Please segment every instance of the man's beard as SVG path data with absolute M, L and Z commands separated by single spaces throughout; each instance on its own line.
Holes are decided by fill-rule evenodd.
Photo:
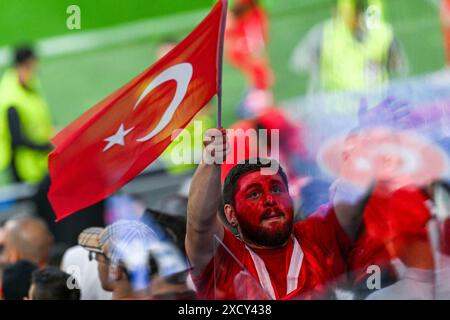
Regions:
M 255 225 L 249 222 L 245 219 L 238 219 L 239 225 L 239 230 L 241 234 L 242 238 L 250 241 L 258 245 L 266 247 L 279 247 L 286 243 L 292 231 L 293 226 L 292 219 L 289 219 L 286 213 L 284 218 L 288 220 L 283 223 L 283 225 L 275 229 L 269 229 L 260 225 Z

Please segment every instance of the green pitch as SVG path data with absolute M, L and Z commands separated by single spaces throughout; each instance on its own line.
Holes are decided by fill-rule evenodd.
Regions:
M 0 1 L 0 47 L 26 42 L 45 43 L 40 47 L 42 55 L 40 67 L 41 80 L 56 123 L 60 127 L 66 125 L 87 109 L 134 77 L 154 62 L 158 43 L 167 38 L 180 39 L 189 33 L 205 16 L 214 1 L 210 0 L 77 0 L 17 0 L 13 1 Z M 290 72 L 287 65 L 291 52 L 297 43 L 313 25 L 330 16 L 332 0 L 266 0 L 270 17 L 270 56 L 277 80 L 275 88 L 275 98 L 279 101 L 304 94 L 307 82 L 307 75 L 299 76 Z M 421 74 L 442 68 L 444 64 L 442 38 L 436 1 L 430 0 L 385 0 L 388 18 L 408 56 L 411 75 Z M 224 70 L 224 124 L 228 125 L 235 120 L 234 110 L 244 90 L 245 82 L 241 74 L 225 63 Z M 81 9 L 81 30 L 69 31 L 66 27 L 66 8 L 71 4 L 77 4 Z M 82 35 L 91 34 L 87 44 Z M 48 41 L 52 37 L 60 41 Z

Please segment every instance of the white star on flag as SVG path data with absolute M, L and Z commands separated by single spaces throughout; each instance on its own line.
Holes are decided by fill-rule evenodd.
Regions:
M 134 129 L 134 127 L 133 127 L 129 129 L 125 130 L 123 124 L 121 124 L 119 128 L 115 134 L 103 140 L 108 142 L 108 143 L 103 150 L 103 152 L 104 152 L 111 148 L 115 145 L 117 144 L 123 146 L 125 145 L 124 138 L 126 135 Z

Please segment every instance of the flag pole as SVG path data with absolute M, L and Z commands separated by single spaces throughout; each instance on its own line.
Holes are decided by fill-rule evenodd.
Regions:
M 228 0 L 220 0 L 223 4 L 222 10 L 219 39 L 218 59 L 218 86 L 217 95 L 218 99 L 217 120 L 217 127 L 220 128 L 222 127 L 222 74 L 223 58 L 224 42 L 224 38 L 226 23 L 228 4 Z

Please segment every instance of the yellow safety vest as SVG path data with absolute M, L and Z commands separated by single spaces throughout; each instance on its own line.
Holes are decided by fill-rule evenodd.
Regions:
M 10 133 L 7 115 L 7 111 L 11 106 L 15 107 L 19 116 L 23 134 L 31 141 L 38 144 L 48 143 L 53 133 L 50 113 L 45 100 L 39 90 L 36 78 L 31 82 L 32 91 L 26 89 L 20 84 L 17 73 L 14 69 L 8 69 L 4 74 L 0 84 L 0 170 L 4 171 L 8 169 L 13 159 Z M 17 172 L 22 181 L 30 183 L 38 183 L 47 173 L 47 161 L 48 153 L 46 152 L 32 150 L 24 146 L 20 146 L 16 151 L 14 159 Z
M 387 63 L 390 46 L 393 40 L 393 32 L 390 26 L 381 21 L 377 28 L 367 31 L 365 37 L 361 42 L 355 39 L 352 33 L 340 18 L 335 18 L 325 23 L 321 48 L 320 75 L 322 89 L 327 91 L 346 90 L 359 90 L 368 88 L 372 86 L 381 84 L 388 79 Z

